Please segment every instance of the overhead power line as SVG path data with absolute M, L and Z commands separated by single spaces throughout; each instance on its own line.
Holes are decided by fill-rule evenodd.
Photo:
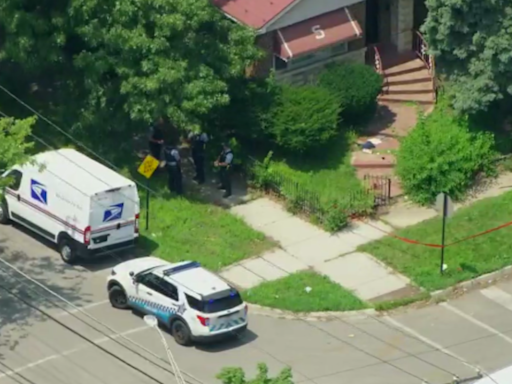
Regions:
M 36 285 L 46 292 L 53 296 L 73 309 L 72 311 L 50 299 L 45 298 L 46 301 L 103 335 L 110 340 L 135 354 L 155 366 L 166 371 L 174 376 L 175 373 L 167 368 L 158 364 L 144 356 L 137 351 L 119 342 L 120 338 L 140 349 L 157 359 L 168 365 L 167 361 L 150 350 L 129 338 L 90 314 L 83 309 L 75 305 L 60 295 L 23 272 L 10 263 L 0 257 L 0 262 L 23 277 L 26 280 Z M 13 276 L 0 268 L 0 272 L 10 277 L 31 291 L 38 295 L 38 291 L 19 278 Z M 92 325 L 76 315 L 79 313 L 112 332 L 110 335 L 97 327 Z M 206 384 L 187 372 L 179 370 L 185 375 L 199 384 Z M 194 384 L 189 381 L 185 381 L 189 384 Z
M 0 283 L 0 289 L 6 292 L 27 306 L 31 308 L 40 313 L 67 330 L 88 343 L 94 346 L 113 358 L 149 379 L 158 384 L 165 384 L 165 383 L 150 375 L 141 369 L 130 363 L 124 359 L 111 352 L 97 343 L 73 329 L 50 314 L 44 310 L 33 304 L 29 302 L 11 290 Z

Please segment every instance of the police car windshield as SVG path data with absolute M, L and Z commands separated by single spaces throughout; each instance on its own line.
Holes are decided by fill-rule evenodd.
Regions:
M 194 309 L 203 313 L 215 313 L 225 311 L 239 306 L 243 303 L 242 299 L 238 293 L 231 293 L 226 296 L 212 300 L 199 300 L 192 297 L 186 294 L 187 301 L 190 307 Z

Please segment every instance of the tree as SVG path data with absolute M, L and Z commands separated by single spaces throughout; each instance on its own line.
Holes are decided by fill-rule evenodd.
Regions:
M 144 129 L 144 123 L 163 115 L 179 128 L 192 128 L 203 125 L 210 110 L 229 103 L 228 83 L 234 79 L 245 76 L 245 69 L 261 55 L 260 49 L 254 44 L 255 35 L 253 31 L 230 20 L 207 0 L 128 0 L 120 2 L 108 2 L 97 0 L 67 0 L 35 2 L 31 0 L 6 0 L 0 7 L 0 26 L 8 31 L 0 52 L 0 58 L 5 66 L 9 62 L 16 64 L 10 72 L 1 71 L 0 82 L 10 84 L 10 76 L 21 72 L 24 76 L 17 76 L 15 86 L 23 91 L 27 101 L 37 104 L 50 117 L 66 127 L 72 126 L 72 134 L 97 145 L 105 141 L 105 136 L 119 141 L 120 135 L 129 139 L 134 129 Z M 38 84 L 38 92 L 28 92 L 29 84 Z
M 501 100 L 508 95 L 512 95 L 512 49 L 512 7 L 509 0 L 490 0 L 484 1 L 462 0 L 426 0 L 428 11 L 428 16 L 422 28 L 429 46 L 430 53 L 435 56 L 438 72 L 445 74 L 450 82 L 450 86 L 447 90 L 452 98 L 455 109 L 462 112 L 474 112 L 487 109 L 492 103 Z
M 264 128 L 267 133 L 271 135 L 277 144 L 287 150 L 302 153 L 315 149 L 325 144 L 338 133 L 338 125 L 341 108 L 337 95 L 323 88 L 315 85 L 294 86 L 290 85 L 283 85 L 279 95 L 276 99 L 274 107 L 268 122 Z
M 223 368 L 221 372 L 217 376 L 218 379 L 222 381 L 223 384 L 294 384 L 291 369 L 287 368 L 283 369 L 275 378 L 268 378 L 268 368 L 266 364 L 262 363 L 257 365 L 258 372 L 255 378 L 251 380 L 247 380 L 244 372 L 242 368 L 232 367 Z
M 28 161 L 29 157 L 28 153 L 33 147 L 33 142 L 26 141 L 31 132 L 32 127 L 35 123 L 36 119 L 33 117 L 21 120 L 16 120 L 12 118 L 0 118 L 0 170 L 6 170 L 17 164 L 22 164 Z M 0 178 L 0 192 L 10 180 Z
M 494 140 L 492 134 L 480 132 L 474 133 L 469 130 L 467 119 L 454 116 L 441 105 L 427 117 L 421 116 L 417 125 L 403 140 L 397 155 L 397 164 L 396 171 L 401 181 L 402 187 L 411 200 L 424 205 L 432 203 L 440 192 L 445 192 L 455 200 L 463 199 L 467 191 L 473 184 L 480 173 L 491 177 L 495 172 L 495 160 Z

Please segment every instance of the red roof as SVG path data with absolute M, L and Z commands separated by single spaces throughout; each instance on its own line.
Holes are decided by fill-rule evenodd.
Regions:
M 212 0 L 213 4 L 221 9 L 226 13 L 240 22 L 257 29 L 261 28 L 268 23 L 278 15 L 296 0 Z
M 277 32 L 278 42 L 275 53 L 282 58 L 287 60 L 295 56 L 307 53 L 313 51 L 338 43 L 351 40 L 362 36 L 362 30 L 359 24 L 352 16 L 348 8 L 344 8 L 324 14 L 281 29 Z

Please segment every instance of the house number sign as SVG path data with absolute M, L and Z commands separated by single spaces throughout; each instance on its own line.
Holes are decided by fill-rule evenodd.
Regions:
M 315 35 L 316 39 L 320 39 L 318 40 L 325 38 L 325 33 L 321 27 L 320 25 L 314 25 L 311 30 Z

